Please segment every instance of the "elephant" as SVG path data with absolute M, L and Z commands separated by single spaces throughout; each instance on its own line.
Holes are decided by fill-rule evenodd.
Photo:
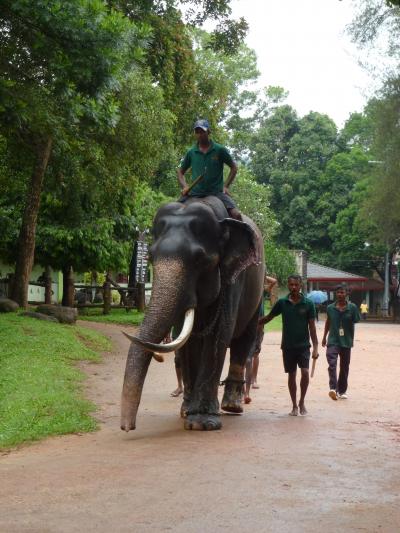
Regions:
M 186 203 L 173 202 L 161 206 L 155 216 L 152 229 L 153 239 L 149 252 L 153 268 L 153 287 L 149 305 L 137 337 L 126 335 L 132 340 L 127 359 L 121 401 L 121 429 L 127 431 L 134 429 L 144 381 L 152 356 L 161 361 L 163 353 L 177 351 L 181 363 L 184 386 L 184 395 L 181 411 L 185 429 L 200 430 L 217 430 L 222 426 L 219 408 L 218 389 L 227 348 L 230 347 L 230 364 L 221 405 L 222 410 L 232 413 L 243 413 L 241 402 L 243 391 L 245 361 L 254 343 L 258 324 L 258 312 L 262 297 L 265 265 L 262 235 L 254 222 L 244 214 L 241 221 L 229 218 L 225 207 L 216 196 L 189 199 Z M 178 337 L 169 344 L 161 344 L 171 328 L 182 327 Z

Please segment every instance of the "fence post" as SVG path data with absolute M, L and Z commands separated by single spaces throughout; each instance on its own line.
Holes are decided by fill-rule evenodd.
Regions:
M 111 308 L 112 297 L 111 290 L 111 284 L 106 277 L 106 280 L 103 285 L 103 314 L 105 315 L 110 314 Z

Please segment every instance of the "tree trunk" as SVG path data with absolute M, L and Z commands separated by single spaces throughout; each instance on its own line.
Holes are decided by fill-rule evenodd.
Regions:
M 74 298 L 75 294 L 74 279 L 73 268 L 69 266 L 63 269 L 63 291 L 62 304 L 63 306 L 72 307 L 74 306 Z
M 37 220 L 40 204 L 40 199 L 44 176 L 51 152 L 52 144 L 50 137 L 38 145 L 35 167 L 32 173 L 30 183 L 28 188 L 25 206 L 19 237 L 16 264 L 15 275 L 12 292 L 12 299 L 16 301 L 21 307 L 26 308 L 28 301 L 28 289 L 30 276 L 33 266 L 34 260 L 35 240 Z
M 51 268 L 50 266 L 46 266 L 45 271 L 45 304 L 51 304 L 52 302 L 52 285 Z

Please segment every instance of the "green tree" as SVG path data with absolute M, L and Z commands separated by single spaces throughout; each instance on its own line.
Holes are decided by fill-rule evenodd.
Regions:
M 400 78 L 387 81 L 383 88 L 381 99 L 374 101 L 372 112 L 375 124 L 373 150 L 378 163 L 374 165 L 374 171 L 369 192 L 370 196 L 364 203 L 363 210 L 365 219 L 373 218 L 376 224 L 375 236 L 382 242 L 387 244 L 392 251 L 400 246 L 400 163 L 399 159 L 400 139 L 400 125 L 398 119 L 400 111 Z
M 338 181 L 331 173 L 326 173 L 328 163 L 338 151 L 336 126 L 329 117 L 316 113 L 310 113 L 300 119 L 292 108 L 286 105 L 279 105 L 268 111 L 253 136 L 250 166 L 258 180 L 269 185 L 272 191 L 271 206 L 279 221 L 278 242 L 285 247 L 295 249 L 304 249 L 320 260 L 331 244 L 326 230 L 329 223 L 333 222 L 336 211 L 331 207 L 339 200 L 334 200 Z
M 226 54 L 223 50 L 216 52 L 210 47 L 211 35 L 201 30 L 192 30 L 196 75 L 196 94 L 194 102 L 188 102 L 194 117 L 208 117 L 212 126 L 212 129 L 220 134 L 224 131 L 233 129 L 235 120 L 237 121 L 243 111 L 247 111 L 247 106 L 255 101 L 256 93 L 248 89 L 259 77 L 255 52 L 244 44 L 239 45 L 234 56 Z
M 230 6 L 231 0 L 136 0 L 107 0 L 108 5 L 123 12 L 128 17 L 135 21 L 154 22 L 154 17 L 165 19 L 171 17 L 178 18 L 189 27 L 197 28 L 202 26 L 207 21 L 217 22 L 215 28 L 211 33 L 210 47 L 217 51 L 222 51 L 233 55 L 243 41 L 248 29 L 248 25 L 243 17 L 238 20 L 231 19 L 232 10 Z M 184 16 L 181 15 L 184 10 Z
M 276 244 L 274 237 L 279 225 L 275 214 L 270 207 L 271 190 L 268 186 L 258 183 L 255 178 L 244 165 L 240 165 L 238 175 L 232 187 L 232 193 L 240 210 L 254 220 L 260 229 L 263 236 L 265 252 L 265 260 L 268 273 L 276 277 L 280 283 L 284 283 L 289 275 L 295 271 L 295 262 L 293 254 L 288 250 Z
M 264 243 L 266 267 L 267 274 L 276 278 L 281 286 L 286 286 L 288 276 L 296 272 L 296 264 L 295 257 L 292 251 L 278 245 L 273 241 L 267 241 Z
M 80 127 L 84 122 L 86 135 L 95 130 L 109 130 L 116 125 L 118 108 L 113 97 L 113 92 L 130 64 L 142 56 L 140 47 L 142 35 L 138 27 L 116 12 L 107 10 L 102 2 L 83 0 L 60 3 L 55 0 L 40 4 L 33 4 L 25 0 L 0 3 L 0 47 L 2 51 L 0 58 L 0 66 L 3 76 L 0 82 L 0 116 L 2 132 L 8 141 L 8 148 L 25 160 L 26 164 L 25 170 L 30 172 L 20 232 L 13 292 L 13 298 L 23 306 L 27 305 L 27 288 L 33 263 L 36 227 L 43 181 L 53 147 L 57 144 L 67 144 L 83 134 Z
M 329 226 L 329 235 L 332 240 L 332 266 L 352 272 L 368 276 L 375 270 L 382 276 L 382 258 L 386 249 L 371 238 L 376 231 L 376 223 L 372 220 L 366 220 L 362 212 L 362 206 L 368 200 L 370 192 L 369 187 L 369 177 L 364 177 L 357 182 L 350 196 L 350 201 L 348 205 L 338 212 L 335 222 Z
M 199 49 L 193 47 L 193 36 L 203 35 L 201 46 L 203 53 L 205 47 L 210 51 L 211 57 L 233 56 L 240 49 L 247 30 L 247 23 L 242 19 L 235 21 L 231 19 L 230 0 L 170 0 L 166 2 L 162 0 L 107 0 L 109 5 L 119 10 L 135 22 L 145 22 L 151 30 L 145 62 L 149 67 L 155 82 L 162 88 L 166 107 L 174 114 L 176 120 L 175 137 L 175 144 L 180 153 L 191 139 L 190 135 L 193 122 L 203 114 L 205 109 L 210 117 L 216 111 L 212 97 L 215 93 L 214 86 L 216 81 L 213 73 L 203 72 L 202 66 L 203 58 L 199 61 Z M 199 30 L 207 19 L 217 23 L 215 30 L 208 34 Z M 232 86 L 231 80 L 226 78 L 225 82 Z M 218 107 L 216 115 L 220 116 L 221 112 Z M 211 90 L 209 94 L 207 91 L 207 83 Z M 222 109 L 226 109 L 226 101 Z M 222 82 L 218 80 L 221 87 Z
M 256 180 L 244 166 L 240 166 L 238 174 L 232 188 L 232 193 L 240 210 L 254 220 L 260 229 L 263 235 L 264 241 L 270 241 L 276 232 L 278 224 L 270 207 L 270 198 L 271 194 L 269 188 L 263 184 L 258 183 Z
M 391 56 L 398 57 L 400 49 L 398 38 L 400 27 L 400 8 L 398 0 L 361 0 L 358 4 L 358 9 L 352 23 L 349 25 L 348 30 L 354 41 L 361 47 L 367 48 L 375 46 L 377 40 L 381 37 L 380 47 L 385 57 Z M 386 47 L 381 45 L 386 42 Z
M 297 114 L 293 108 L 287 105 L 277 106 L 261 123 L 260 126 L 253 134 L 250 140 L 250 168 L 260 182 L 270 184 L 274 172 L 287 169 L 290 145 L 292 138 L 299 130 L 299 119 Z M 273 187 L 273 192 L 274 202 L 279 201 L 277 197 L 278 190 Z
M 120 111 L 120 118 L 112 133 L 91 136 L 75 145 L 56 150 L 49 168 L 47 181 L 45 185 L 39 221 L 36 257 L 41 263 L 65 270 L 71 266 L 77 271 L 92 270 L 126 269 L 137 225 L 148 227 L 159 203 L 166 200 L 164 195 L 150 189 L 148 182 L 168 153 L 173 152 L 172 131 L 173 120 L 170 112 L 165 109 L 161 89 L 151 84 L 151 77 L 143 70 L 131 72 L 121 85 L 117 100 Z

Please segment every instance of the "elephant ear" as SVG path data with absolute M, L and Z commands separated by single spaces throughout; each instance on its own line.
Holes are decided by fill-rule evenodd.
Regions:
M 262 240 L 250 224 L 230 218 L 226 218 L 220 222 L 224 243 L 224 251 L 222 255 L 221 266 L 223 277 L 228 284 L 234 283 L 240 273 L 251 265 L 260 263 Z

